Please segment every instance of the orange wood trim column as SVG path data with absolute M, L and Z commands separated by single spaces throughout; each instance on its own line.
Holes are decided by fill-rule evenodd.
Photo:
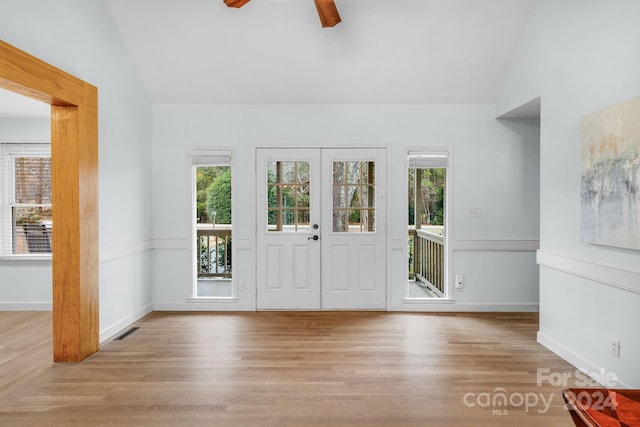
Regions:
M 52 106 L 52 139 L 61 142 L 52 146 L 53 232 L 53 306 L 54 360 L 69 362 L 82 360 L 97 350 L 99 346 L 98 303 L 98 240 L 98 218 L 97 199 L 98 169 L 97 144 L 91 144 L 93 140 L 97 141 L 96 108 L 88 103 L 76 107 Z
M 54 223 L 52 240 L 53 254 L 53 333 L 54 361 L 65 362 L 79 362 L 99 349 L 99 300 L 98 276 L 99 258 L 98 231 L 98 129 L 97 88 L 46 63 L 12 46 L 0 41 L 0 87 L 52 104 L 51 129 L 53 219 Z

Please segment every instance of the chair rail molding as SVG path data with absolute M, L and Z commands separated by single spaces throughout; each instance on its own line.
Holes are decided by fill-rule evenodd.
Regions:
M 618 288 L 632 292 L 640 293 L 640 272 L 629 271 L 614 267 L 595 263 L 584 260 L 578 259 L 555 253 L 537 250 L 537 263 L 542 267 L 548 268 L 577 276 Z

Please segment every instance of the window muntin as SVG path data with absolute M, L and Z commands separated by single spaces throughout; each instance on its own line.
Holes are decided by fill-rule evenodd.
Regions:
M 332 165 L 333 183 L 333 204 L 332 209 L 333 225 L 332 232 L 375 232 L 375 161 L 334 161 Z
M 311 166 L 309 161 L 267 161 L 267 168 L 267 231 L 272 232 L 299 233 L 308 233 L 310 229 L 310 217 L 311 195 L 310 171 Z

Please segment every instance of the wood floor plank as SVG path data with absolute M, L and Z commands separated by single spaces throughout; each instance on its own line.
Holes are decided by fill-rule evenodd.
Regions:
M 21 426 L 144 426 L 148 425 L 195 426 L 499 426 L 573 426 L 560 394 L 563 387 L 539 381 L 538 368 L 569 376 L 568 386 L 575 385 L 575 368 L 536 343 L 538 317 L 534 314 L 463 314 L 334 312 L 183 313 L 155 312 L 135 324 L 139 329 L 121 341 L 104 342 L 100 351 L 80 364 L 51 364 L 50 318 L 33 313 L 0 313 L 0 425 Z M 506 406 L 499 405 L 501 394 L 507 398 Z

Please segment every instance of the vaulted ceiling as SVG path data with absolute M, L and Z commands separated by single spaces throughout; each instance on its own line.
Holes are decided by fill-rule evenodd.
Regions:
M 290 103 L 493 103 L 532 12 L 536 0 L 334 0 L 343 21 L 332 28 L 321 28 L 314 0 L 253 0 L 239 9 L 229 8 L 220 0 L 106 0 L 143 81 L 154 103 L 204 103 L 227 104 Z
M 136 68 L 154 103 L 260 104 L 265 103 L 388 103 L 454 104 L 494 103 L 537 0 L 335 0 L 342 22 L 330 28 L 322 28 L 314 0 L 253 0 L 238 9 L 227 7 L 222 0 L 106 0 Z M 0 91 L 0 116 L 48 115 L 48 107 L 29 100 L 22 101 Z

